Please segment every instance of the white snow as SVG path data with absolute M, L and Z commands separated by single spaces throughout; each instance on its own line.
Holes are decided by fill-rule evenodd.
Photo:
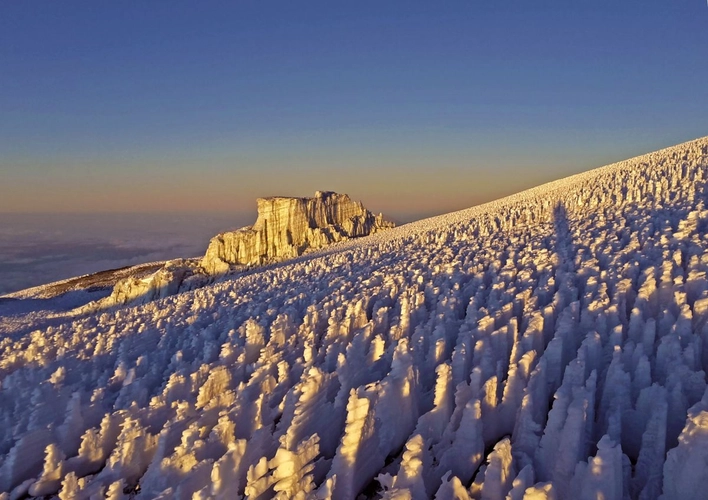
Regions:
M 538 187 L 496 202 L 401 227 L 219 281 L 207 287 L 144 304 L 84 313 L 44 302 L 35 308 L 31 294 L 0 305 L 0 493 L 0 497 L 213 499 L 260 498 L 354 499 L 363 497 L 398 498 L 699 498 L 706 495 L 708 428 L 708 137 Z

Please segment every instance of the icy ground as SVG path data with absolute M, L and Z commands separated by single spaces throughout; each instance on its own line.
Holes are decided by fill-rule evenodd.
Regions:
M 491 204 L 405 226 L 149 304 L 86 316 L 16 310 L 10 321 L 0 324 L 0 489 L 4 497 L 215 499 L 256 498 L 518 499 L 525 498 L 708 498 L 708 239 L 708 137 L 533 189 Z

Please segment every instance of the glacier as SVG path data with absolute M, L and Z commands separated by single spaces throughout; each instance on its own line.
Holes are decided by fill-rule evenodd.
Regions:
M 224 232 L 212 238 L 200 266 L 209 274 L 221 274 L 229 271 L 232 266 L 247 266 L 260 265 L 301 255 L 305 252 L 321 248 L 338 241 L 365 236 L 393 227 L 394 223 L 384 220 L 383 214 L 375 215 L 358 202 L 351 200 L 348 195 L 327 191 L 316 191 L 314 198 L 273 197 L 257 199 L 257 219 L 253 226 L 247 226 L 236 231 Z
M 555 181 L 487 204 L 346 241 L 286 261 L 228 276 L 204 287 L 104 311 L 18 310 L 0 319 L 0 500 L 34 497 L 69 499 L 268 499 L 478 499 L 571 498 L 644 499 L 707 498 L 708 492 L 708 137 Z
M 275 197 L 257 199 L 257 218 L 255 224 L 232 231 L 222 232 L 211 239 L 204 255 L 200 258 L 185 258 L 109 271 L 39 287 L 32 295 L 52 296 L 52 290 L 71 289 L 76 282 L 103 283 L 114 278 L 111 292 L 75 308 L 79 314 L 95 312 L 121 306 L 142 304 L 168 296 L 206 286 L 225 274 L 234 274 L 250 268 L 272 264 L 308 253 L 335 243 L 365 236 L 392 228 L 395 224 L 369 211 L 359 202 L 351 200 L 348 195 L 329 191 L 318 191 L 313 198 Z M 128 275 L 116 280 L 116 276 Z M 145 272 L 146 267 L 153 272 Z

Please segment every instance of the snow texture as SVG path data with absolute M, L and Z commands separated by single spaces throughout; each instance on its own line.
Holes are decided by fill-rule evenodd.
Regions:
M 205 287 L 169 296 L 158 291 L 171 280 L 147 283 L 155 301 L 78 314 L 19 312 L 0 327 L 0 498 L 315 499 L 404 499 L 705 498 L 708 490 L 708 239 L 708 137 L 554 182 L 492 203 L 334 245 L 308 255 L 222 279 Z

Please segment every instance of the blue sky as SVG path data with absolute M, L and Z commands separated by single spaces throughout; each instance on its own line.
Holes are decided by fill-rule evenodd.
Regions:
M 0 212 L 251 211 L 256 197 L 276 194 L 306 196 L 321 188 L 346 192 L 373 208 L 405 218 L 463 208 L 546 181 L 708 134 L 708 7 L 704 1 L 670 0 L 489 1 L 454 2 L 334 2 L 330 1 L 282 2 L 3 2 L 0 11 Z

